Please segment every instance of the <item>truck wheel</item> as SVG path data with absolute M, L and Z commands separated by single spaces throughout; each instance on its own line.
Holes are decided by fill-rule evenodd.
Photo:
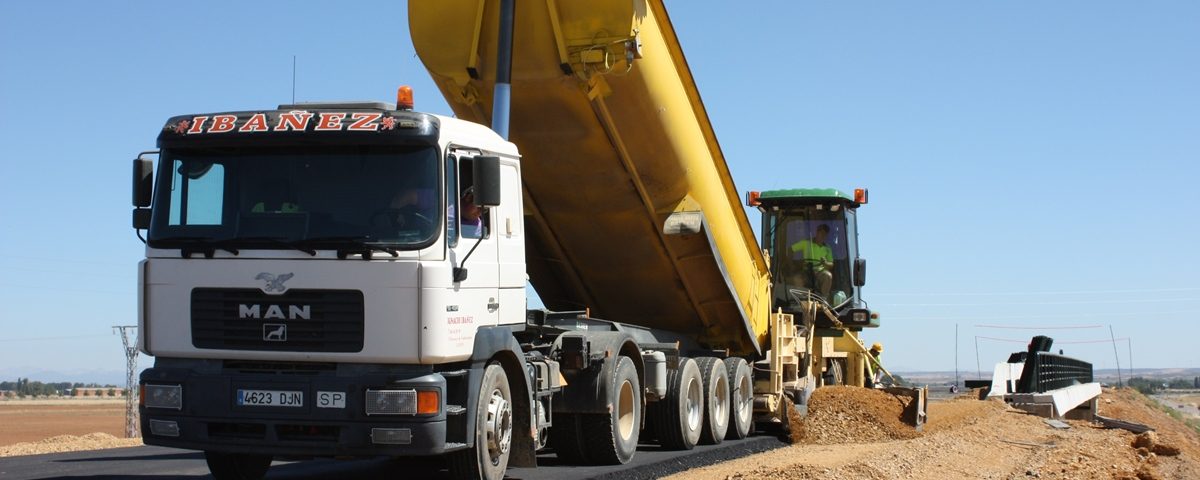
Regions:
M 626 464 L 633 456 L 637 447 L 642 419 L 642 391 L 636 368 L 630 357 L 620 356 L 607 385 L 608 396 L 607 403 L 612 406 L 609 413 L 581 416 L 584 437 L 589 459 L 596 464 L 611 465 Z
M 491 363 L 486 367 L 476 408 L 475 435 L 473 448 L 456 451 L 450 454 L 449 463 L 451 476 L 456 479 L 487 480 L 499 480 L 503 478 L 509 458 L 513 429 L 512 397 L 508 380 L 503 368 L 498 363 Z
M 709 445 L 720 444 L 724 439 L 729 426 L 730 414 L 730 392 L 727 369 L 723 360 L 715 357 L 702 357 L 696 360 L 701 373 L 705 402 L 703 425 L 700 438 L 700 443 Z
M 751 368 L 745 360 L 741 358 L 734 357 L 725 360 L 728 382 L 731 388 L 728 429 L 726 435 L 726 439 L 739 439 L 746 438 L 749 434 L 753 425 L 753 381 Z
M 206 462 L 213 477 L 218 480 L 258 480 L 264 477 L 272 461 L 272 455 L 258 455 L 205 451 Z
M 690 450 L 697 444 L 701 433 L 704 413 L 704 391 L 700 371 L 695 361 L 689 358 L 681 358 L 677 369 L 668 372 L 667 383 L 667 397 L 657 402 L 656 414 L 660 417 L 654 423 L 660 444 L 667 449 Z
M 554 413 L 550 436 L 550 444 L 559 460 L 567 464 L 581 465 L 589 463 L 586 447 L 583 441 L 583 430 L 580 424 L 580 414 Z

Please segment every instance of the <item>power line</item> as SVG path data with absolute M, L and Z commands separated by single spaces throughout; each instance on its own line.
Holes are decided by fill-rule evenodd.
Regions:
M 1055 330 L 1078 329 L 1087 329 L 1102 328 L 1102 325 L 1085 325 L 1063 326 L 1028 326 L 1006 325 L 998 325 L 976 324 L 975 327 L 982 328 L 1007 329 L 1043 330 Z
M 1110 343 L 1114 341 L 1114 339 L 1100 339 L 1096 340 L 1061 341 L 1055 340 L 1054 345 L 1080 344 L 1087 344 Z M 1028 344 L 1030 340 L 1024 339 L 1014 339 L 985 336 L 976 336 L 977 339 L 981 339 L 995 341 L 1022 344 Z M 1115 341 L 1122 341 L 1129 340 L 1128 336 L 1120 338 L 1116 338 Z
M 37 290 L 45 290 L 65 292 L 99 293 L 105 294 L 126 295 L 131 293 L 134 290 L 132 286 L 129 291 L 94 290 L 90 289 L 66 288 L 29 285 L 19 285 L 0 283 L 0 287 L 13 288 L 19 288 Z
M 1048 302 L 1019 302 L 1019 305 L 1068 305 L 1091 304 L 1122 304 L 1145 303 L 1176 302 L 1200 301 L 1200 298 L 1190 297 L 1186 298 L 1150 299 L 1095 300 L 1052 301 Z M 885 306 L 894 307 L 905 307 L 909 306 L 932 307 L 981 306 L 993 306 L 1014 305 L 1014 302 L 992 302 L 990 303 L 885 303 Z
M 66 340 L 73 339 L 80 339 L 101 337 L 106 335 L 79 335 L 75 336 L 42 337 L 17 338 L 0 339 L 0 342 L 18 342 L 41 341 Z
M 977 344 L 979 339 L 1012 343 L 1024 344 L 1028 344 L 1030 340 L 1000 338 L 984 336 L 975 336 Z
M 1129 337 L 1120 337 L 1122 338 L 1108 339 L 1091 340 L 1073 341 L 1056 341 L 1055 344 L 1089 344 L 1110 343 L 1114 341 L 1120 341 L 1129 340 Z
M 71 275 L 96 276 L 101 276 L 114 278 L 131 279 L 135 277 L 135 273 L 129 272 L 113 273 L 109 271 L 99 271 L 77 270 L 73 271 L 61 270 L 50 270 L 41 268 L 29 267 L 24 267 L 4 266 L 3 270 L 27 271 L 48 274 Z
M 50 256 L 42 256 L 36 257 L 26 256 L 0 255 L 1 259 L 33 260 L 41 264 L 48 262 L 54 262 L 76 264 L 87 264 L 106 265 L 119 266 L 127 268 L 132 268 L 138 260 L 136 256 L 132 258 L 132 262 L 111 262 L 88 260 L 69 258 L 57 258 Z
M 1138 316 L 1138 317 L 1157 316 L 1200 314 L 1200 310 L 1179 310 L 1175 311 L 1145 312 L 1132 312 L 1128 313 L 1110 312 L 1101 313 L 1053 314 L 1029 316 L 1031 315 L 1024 315 L 988 316 L 973 317 L 961 315 L 949 316 L 888 316 L 888 320 L 974 320 L 978 321 L 985 320 L 1049 320 L 1065 318 L 1123 317 Z
M 1100 294 L 1145 293 L 1195 291 L 1200 291 L 1200 287 L 1178 287 L 1176 288 L 1146 289 L 1100 290 L 1054 291 L 1007 292 L 948 293 L 925 292 L 903 293 L 871 293 L 872 296 L 934 296 L 938 297 L 957 296 L 1023 296 L 1046 295 L 1067 295 Z

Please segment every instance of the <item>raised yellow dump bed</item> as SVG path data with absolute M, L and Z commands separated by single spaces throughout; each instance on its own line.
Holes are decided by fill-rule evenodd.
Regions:
M 522 153 L 528 274 L 548 308 L 563 310 L 591 308 L 592 316 L 689 334 L 711 348 L 728 348 L 740 354 L 765 351 L 769 316 L 768 267 L 755 239 L 674 31 L 661 0 L 524 0 L 516 2 L 510 136 Z M 409 1 L 410 28 L 417 52 L 459 118 L 490 125 L 495 70 L 499 2 L 476 0 Z

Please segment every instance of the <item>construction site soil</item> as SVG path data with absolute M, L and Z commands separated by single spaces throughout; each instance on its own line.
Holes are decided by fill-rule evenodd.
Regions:
M 1061 430 L 1047 425 L 1042 418 L 1011 408 L 997 400 L 980 401 L 969 395 L 929 404 L 929 421 L 919 433 L 899 419 L 908 401 L 876 390 L 843 387 L 818 389 L 810 400 L 809 414 L 792 433 L 795 445 L 688 471 L 669 477 L 677 480 L 808 479 L 1091 479 L 1200 479 L 1200 434 L 1167 414 L 1162 407 L 1132 389 L 1104 390 L 1098 405 L 1100 415 L 1150 425 L 1156 432 L 1139 436 L 1123 430 L 1105 429 L 1091 422 L 1068 420 L 1069 429 Z M 116 402 L 50 405 L 0 404 L 0 457 L 138 445 L 141 439 L 123 439 L 123 404 Z
M 1157 431 L 1139 436 L 1123 430 L 1105 429 L 1091 422 L 1068 420 L 1069 429 L 1054 429 L 1039 417 L 1011 408 L 999 400 L 981 401 L 970 395 L 930 404 L 928 422 L 920 433 L 899 421 L 905 401 L 879 391 L 853 388 L 818 389 L 811 398 L 808 417 L 802 421 L 801 434 L 794 434 L 791 446 L 681 473 L 667 478 L 678 480 L 808 479 L 1123 479 L 1200 479 L 1200 434 L 1165 413 L 1153 401 L 1130 389 L 1103 390 L 1098 412 L 1105 416 L 1149 425 Z
M 808 417 L 799 422 L 793 421 L 792 443 L 804 443 L 825 445 L 830 444 L 875 442 L 915 438 L 918 434 L 912 426 L 903 422 L 902 415 L 912 401 L 912 397 L 896 396 L 878 390 L 847 387 L 829 387 L 816 390 L 810 398 Z

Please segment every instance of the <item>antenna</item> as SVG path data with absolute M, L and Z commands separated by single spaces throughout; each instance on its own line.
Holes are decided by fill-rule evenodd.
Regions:
M 127 362 L 126 369 L 126 384 L 125 388 L 126 408 L 126 438 L 137 438 L 141 436 L 138 425 L 138 393 L 137 382 L 135 377 L 138 352 L 136 341 L 136 332 L 137 326 L 113 326 L 114 333 L 119 333 L 122 339 Z
M 296 103 L 295 102 L 296 80 L 296 55 L 293 55 L 293 59 L 292 92 L 292 104 Z
M 980 361 L 979 346 L 978 342 L 979 336 L 975 336 L 975 346 L 977 365 L 977 379 L 983 379 L 980 366 Z

